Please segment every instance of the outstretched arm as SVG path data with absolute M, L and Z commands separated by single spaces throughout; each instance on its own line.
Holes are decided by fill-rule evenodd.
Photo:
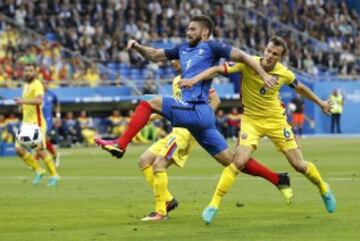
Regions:
M 218 108 L 221 102 L 221 101 L 215 90 L 216 89 L 212 89 L 211 91 L 210 89 L 209 98 L 209 104 L 214 111 L 216 111 Z
M 140 44 L 135 40 L 129 40 L 128 44 L 127 45 L 127 50 L 134 49 L 146 59 L 154 62 L 163 61 L 167 59 L 165 53 L 164 49 L 157 49 L 150 47 L 144 46 Z
M 274 86 L 277 82 L 276 78 L 266 73 L 259 63 L 256 62 L 252 57 L 241 50 L 236 48 L 232 48 L 230 55 L 230 60 L 237 62 L 243 62 L 254 70 L 260 75 L 264 82 L 266 86 L 270 88 Z
M 329 101 L 324 101 L 319 98 L 315 93 L 302 83 L 298 83 L 295 87 L 296 92 L 303 96 L 307 98 L 319 106 L 323 111 L 325 113 L 329 115 L 330 115 L 331 102 Z
M 225 74 L 225 70 L 222 64 L 217 66 L 214 66 L 202 72 L 194 77 L 190 80 L 185 80 L 181 79 L 179 82 L 179 86 L 182 88 L 190 88 L 197 83 L 202 81 L 211 79 L 219 74 Z

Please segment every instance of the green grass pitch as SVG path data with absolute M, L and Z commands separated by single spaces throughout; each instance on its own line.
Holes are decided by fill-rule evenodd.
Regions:
M 46 187 L 46 177 L 41 185 L 35 187 L 31 185 L 33 175 L 18 158 L 0 158 L 0 241 L 7 241 L 113 241 L 161 240 L 178 241 L 213 241 L 217 240 L 266 241 L 278 240 L 297 241 L 341 241 L 360 240 L 360 139 L 306 139 L 302 141 L 305 158 L 315 163 L 324 177 L 330 184 L 336 196 L 338 205 L 335 214 L 327 214 L 316 188 L 302 176 L 296 173 L 271 143 L 264 141 L 255 155 L 257 159 L 276 171 L 288 171 L 292 178 L 292 185 L 295 195 L 295 202 L 290 206 L 286 205 L 280 193 L 270 184 L 258 178 L 254 178 L 241 174 L 234 186 L 225 198 L 214 222 L 207 227 L 199 217 L 203 208 L 208 204 L 222 168 L 198 146 L 193 152 L 184 169 L 171 167 L 169 171 L 169 182 L 170 190 L 180 202 L 180 206 L 170 214 L 170 220 L 156 223 L 143 223 L 138 220 L 154 209 L 153 196 L 137 167 L 137 159 L 148 146 L 130 146 L 124 158 L 120 160 L 114 159 L 98 148 L 61 149 L 62 157 L 59 172 L 62 178 L 57 188 Z

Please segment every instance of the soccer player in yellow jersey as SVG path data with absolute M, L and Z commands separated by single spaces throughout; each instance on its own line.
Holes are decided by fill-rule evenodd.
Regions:
M 56 186 L 58 182 L 59 178 L 52 157 L 46 150 L 46 122 L 44 118 L 42 108 L 44 92 L 44 89 L 41 81 L 36 78 L 36 68 L 35 64 L 27 64 L 24 68 L 24 72 L 25 82 L 23 87 L 23 91 L 22 98 L 15 99 L 16 104 L 20 105 L 22 108 L 22 112 L 23 116 L 22 121 L 24 123 L 32 123 L 38 125 L 41 129 L 43 139 L 42 144 L 36 151 L 36 155 L 44 161 L 51 176 L 48 182 L 48 186 Z M 45 173 L 45 171 L 35 159 L 33 155 L 20 145 L 16 142 L 16 151 L 18 155 L 35 173 L 35 177 L 32 184 L 36 185 L 39 184 L 41 180 Z
M 146 180 L 154 192 L 156 204 L 155 212 L 151 212 L 148 216 L 144 217 L 141 221 L 156 221 L 163 220 L 168 218 L 167 213 L 178 206 L 178 202 L 168 190 L 168 181 L 166 171 L 167 168 L 174 164 L 180 167 L 184 166 L 192 148 L 195 144 L 195 139 L 188 130 L 184 128 L 174 127 L 171 133 L 164 138 L 158 141 L 142 154 L 139 161 L 139 166 Z M 252 158 L 247 164 L 243 171 L 250 175 L 262 177 L 275 185 L 282 193 L 289 204 L 292 200 L 292 191 L 290 187 L 289 178 L 286 173 L 282 173 L 278 174 L 263 166 Z M 210 105 L 215 111 L 218 108 L 220 100 L 214 89 L 210 89 L 209 97 Z M 177 99 L 181 100 L 181 91 L 178 85 L 180 79 L 180 75 L 173 80 L 173 96 Z M 176 71 L 180 73 L 180 68 L 179 61 L 173 59 L 172 64 Z M 230 162 L 222 164 L 226 167 Z
M 228 191 L 235 181 L 236 176 L 242 170 L 249 159 L 251 154 L 257 149 L 260 139 L 265 136 L 271 139 L 278 149 L 283 153 L 295 170 L 301 173 L 311 182 L 318 187 L 320 193 L 325 204 L 327 211 L 331 213 L 335 211 L 336 205 L 335 198 L 328 184 L 324 182 L 318 170 L 313 163 L 304 160 L 303 156 L 294 139 L 294 135 L 286 120 L 286 116 L 279 99 L 279 91 L 282 86 L 286 84 L 295 89 L 296 92 L 316 103 L 326 114 L 329 114 L 331 104 L 327 101 L 323 101 L 316 96 L 309 88 L 299 82 L 296 78 L 293 72 L 280 63 L 281 57 L 283 57 L 287 49 L 286 42 L 281 38 L 276 36 L 271 38 L 264 52 L 264 57 L 254 57 L 268 74 L 276 76 L 278 81 L 276 85 L 271 88 L 265 87 L 263 82 L 257 74 L 247 66 L 242 63 L 227 64 L 213 67 L 203 72 L 196 76 L 191 80 L 182 80 L 179 86 L 187 88 L 200 81 L 208 79 L 218 74 L 223 74 L 241 72 L 242 76 L 241 99 L 244 109 L 239 136 L 239 145 L 237 146 L 236 155 L 232 164 L 225 168 L 221 176 L 212 199 L 209 205 L 203 212 L 202 216 L 204 221 L 208 224 L 212 221 L 217 211 L 223 196 Z

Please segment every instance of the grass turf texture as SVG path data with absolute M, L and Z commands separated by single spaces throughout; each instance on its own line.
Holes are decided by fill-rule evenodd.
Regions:
M 185 168 L 170 167 L 170 189 L 180 203 L 179 208 L 172 212 L 169 220 L 158 223 L 143 223 L 138 220 L 154 209 L 153 196 L 137 167 L 137 159 L 148 146 L 130 146 L 124 158 L 120 160 L 114 159 L 98 148 L 61 149 L 62 157 L 59 172 L 63 178 L 55 189 L 46 186 L 47 178 L 37 187 L 31 185 L 33 175 L 18 158 L 0 158 L 0 241 L 81 240 L 87 241 L 116 240 L 158 240 L 184 241 L 195 240 L 200 241 L 227 240 L 259 240 L 263 241 L 280 240 L 302 241 L 306 240 L 327 241 L 337 241 L 360 240 L 360 169 L 359 165 L 360 149 L 360 139 L 302 139 L 305 157 L 316 164 L 325 179 L 330 183 L 337 198 L 338 205 L 335 214 L 328 214 L 315 187 L 303 177 L 295 172 L 281 154 L 277 152 L 271 143 L 264 141 L 254 157 L 275 170 L 290 172 L 295 196 L 295 203 L 290 206 L 286 205 L 280 193 L 270 184 L 262 180 L 241 174 L 236 183 L 225 198 L 215 220 L 210 226 L 206 226 L 200 218 L 202 210 L 210 200 L 222 167 L 198 147 L 193 151 Z

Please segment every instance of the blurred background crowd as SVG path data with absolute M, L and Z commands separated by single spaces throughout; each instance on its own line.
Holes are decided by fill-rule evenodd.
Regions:
M 171 78 L 176 73 L 168 66 L 154 66 L 143 60 L 135 53 L 126 51 L 126 44 L 129 39 L 136 39 L 142 42 L 149 42 L 157 46 L 171 46 L 184 40 L 189 16 L 202 13 L 211 15 L 216 25 L 214 37 L 228 41 L 235 46 L 251 50 L 255 53 L 263 51 L 267 39 L 276 32 L 285 37 L 289 47 L 289 53 L 284 62 L 300 71 L 315 75 L 325 73 L 344 75 L 358 75 L 360 71 L 359 54 L 360 36 L 359 32 L 360 22 L 358 12 L 348 7 L 344 1 L 339 3 L 333 1 L 315 0 L 228 0 L 224 1 L 196 0 L 189 1 L 167 0 L 130 1 L 126 0 L 81 0 L 77 1 L 63 0 L 36 0 L 32 1 L 16 0 L 2 0 L 0 4 L 0 11 L 20 26 L 24 26 L 46 37 L 46 39 L 20 32 L 15 28 L 0 19 L 0 43 L 1 47 L 0 58 L 0 85 L 11 87 L 19 84 L 15 81 L 21 78 L 21 63 L 28 61 L 35 61 L 39 64 L 41 76 L 55 85 L 85 85 L 94 86 L 104 84 L 122 85 L 121 78 L 141 80 L 155 78 Z

